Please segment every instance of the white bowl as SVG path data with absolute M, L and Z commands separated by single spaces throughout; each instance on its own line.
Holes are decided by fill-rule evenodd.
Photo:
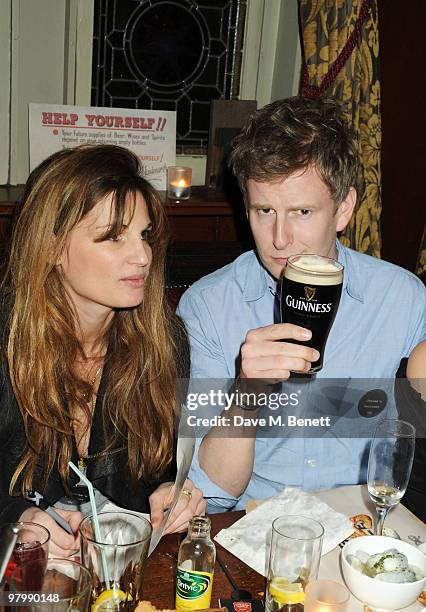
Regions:
M 400 540 L 383 536 L 366 536 L 351 540 L 342 548 L 341 559 L 342 573 L 347 586 L 355 597 L 370 607 L 395 610 L 408 606 L 415 602 L 420 593 L 425 589 L 426 578 L 410 583 L 388 583 L 377 580 L 365 575 L 350 565 L 346 558 L 349 555 L 354 555 L 358 549 L 372 555 L 393 548 L 406 555 L 409 564 L 417 566 L 426 577 L 426 556 L 414 546 Z

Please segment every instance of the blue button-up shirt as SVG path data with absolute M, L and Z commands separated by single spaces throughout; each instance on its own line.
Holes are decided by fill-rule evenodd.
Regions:
M 356 411 L 358 401 L 365 392 L 365 379 L 393 379 L 402 357 L 408 356 L 414 347 L 425 338 L 426 289 L 418 278 L 409 272 L 391 264 L 356 252 L 337 243 L 339 261 L 344 265 L 344 281 L 340 305 L 327 342 L 322 370 L 316 375 L 316 379 L 363 379 L 358 396 L 353 388 L 344 401 Z M 191 378 L 234 379 L 238 373 L 238 356 L 248 331 L 274 323 L 275 281 L 259 262 L 254 252 L 248 252 L 237 258 L 234 262 L 196 282 L 182 297 L 178 310 L 187 327 L 191 345 Z M 210 511 L 244 508 L 248 499 L 270 497 L 288 485 L 312 490 L 365 482 L 369 439 L 365 437 L 352 438 L 258 437 L 256 441 L 253 474 L 246 490 L 240 498 L 235 498 L 212 482 L 200 467 L 196 455 L 189 475 L 203 491 Z M 377 418 L 369 420 L 370 431 L 374 430 Z M 378 382 L 371 381 L 370 388 L 383 387 Z M 358 387 L 354 380 L 350 387 Z

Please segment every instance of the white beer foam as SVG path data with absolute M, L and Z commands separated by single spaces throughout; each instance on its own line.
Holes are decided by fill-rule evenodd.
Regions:
M 286 266 L 284 273 L 285 277 L 295 282 L 320 285 L 334 285 L 342 283 L 343 279 L 343 268 L 332 260 L 323 257 L 312 255 L 302 255 Z
M 328 261 L 324 259 L 310 255 L 305 255 L 298 258 L 294 265 L 305 270 L 310 271 L 324 273 L 336 273 L 339 269 L 332 261 Z

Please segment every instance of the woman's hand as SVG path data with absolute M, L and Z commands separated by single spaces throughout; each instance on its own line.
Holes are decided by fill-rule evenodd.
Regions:
M 68 534 L 63 528 L 59 526 L 49 514 L 38 508 L 34 507 L 28 509 L 23 512 L 19 520 L 27 522 L 33 522 L 43 526 L 50 532 L 49 551 L 49 557 L 60 558 L 70 557 L 71 553 L 79 549 L 79 541 L 78 528 L 83 518 L 82 512 L 74 511 L 69 511 L 55 508 L 55 511 L 63 517 L 69 524 L 72 530 L 75 535 Z
M 193 515 L 204 515 L 206 504 L 200 489 L 196 488 L 191 480 L 187 479 L 185 483 L 179 499 L 171 515 L 169 516 L 164 534 L 184 531 L 187 529 L 189 520 Z M 171 505 L 174 495 L 174 483 L 163 483 L 153 492 L 149 498 L 151 513 L 151 522 L 154 529 L 159 526 L 163 518 L 165 510 Z

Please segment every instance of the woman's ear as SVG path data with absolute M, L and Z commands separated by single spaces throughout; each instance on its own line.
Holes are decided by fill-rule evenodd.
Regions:
M 337 220 L 336 231 L 339 232 L 344 230 L 350 221 L 353 214 L 357 199 L 357 194 L 355 188 L 351 187 L 346 197 L 339 205 L 336 212 Z

